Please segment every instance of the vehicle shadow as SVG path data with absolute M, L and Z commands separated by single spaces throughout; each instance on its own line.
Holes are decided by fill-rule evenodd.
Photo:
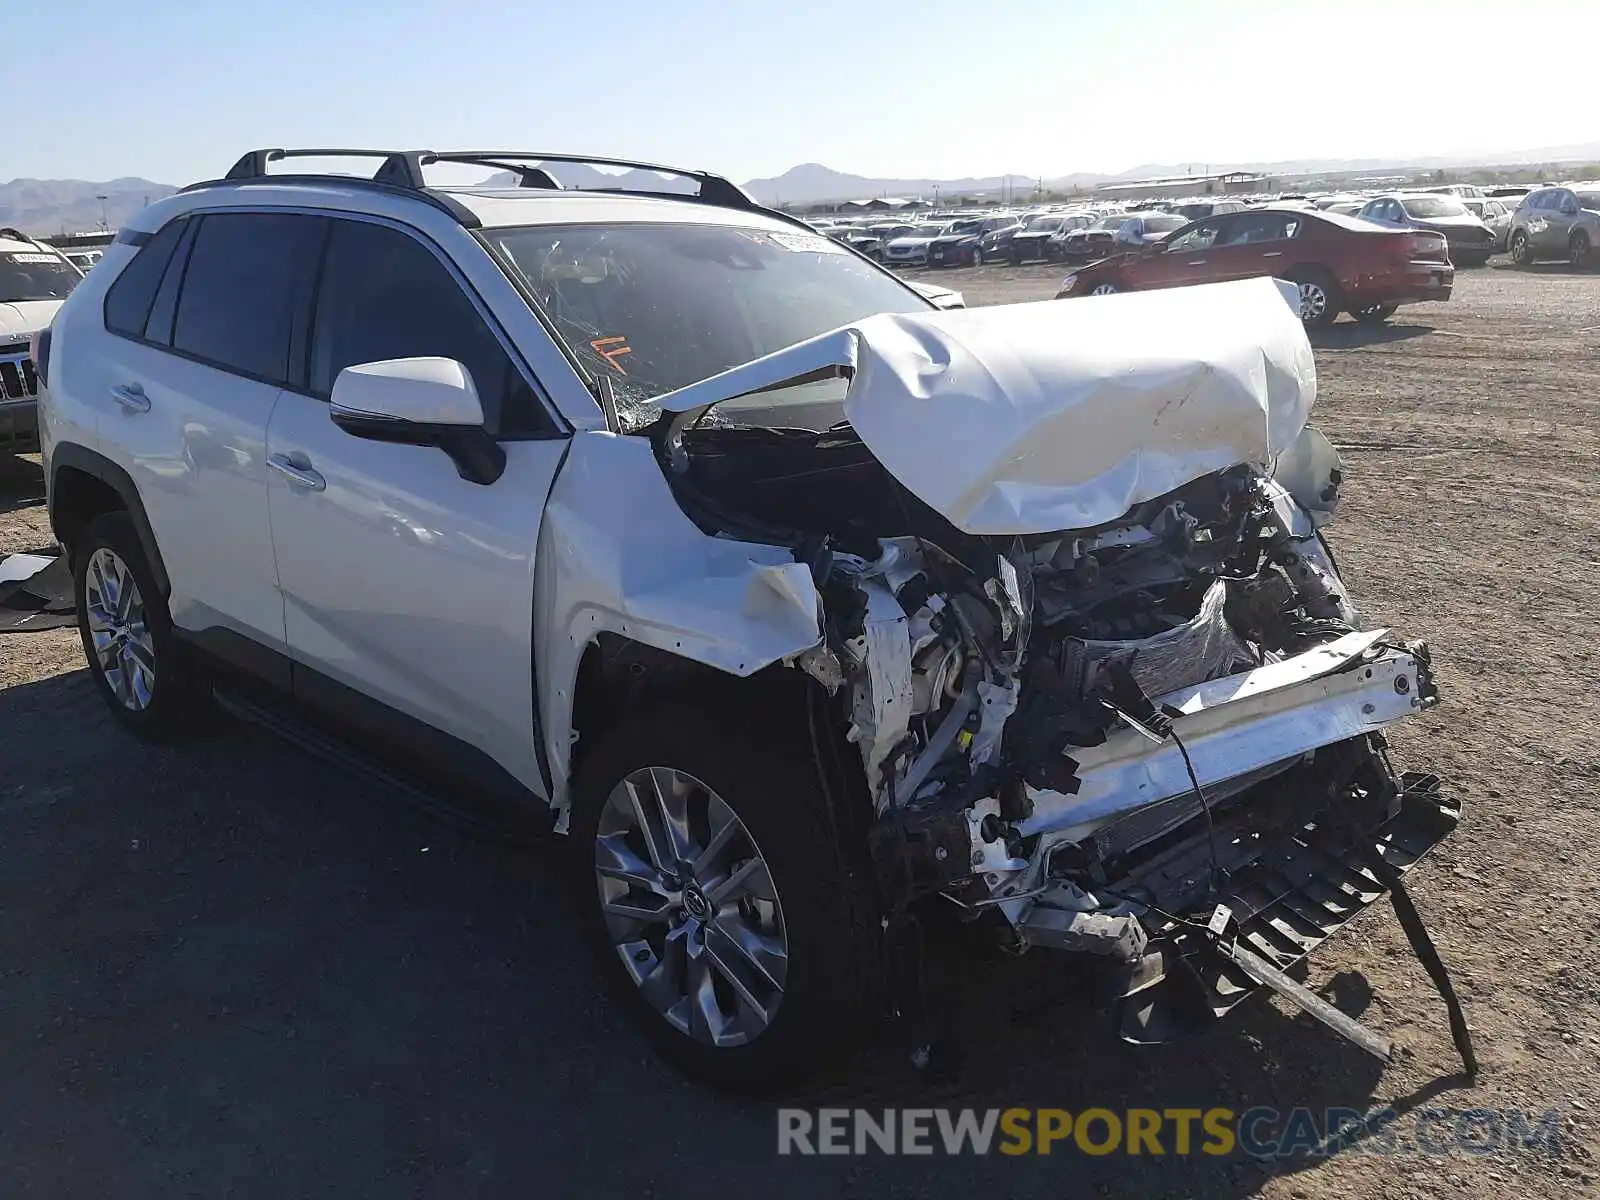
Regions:
M 1504 271 L 1519 274 L 1546 276 L 1569 276 L 1580 277 L 1595 274 L 1595 265 L 1591 259 L 1591 265 L 1581 268 L 1573 266 L 1570 262 L 1560 261 L 1551 261 L 1525 265 L 1520 265 L 1506 258 L 1506 260 L 1490 262 L 1489 268 L 1496 271 Z
M 1113 1038 L 1066 959 L 1036 952 L 1017 960 L 938 943 L 929 964 L 933 987 L 947 988 L 958 1068 L 918 1072 L 905 1030 L 886 1027 L 845 1072 L 785 1098 L 756 1102 L 713 1094 L 661 1067 L 598 990 L 575 930 L 562 851 L 478 840 L 248 727 L 226 722 L 190 744 L 156 748 L 132 740 L 111 723 L 83 670 L 0 691 L 7 766 L 0 790 L 0 961 L 6 962 L 6 1075 L 0 1083 L 0 1153 L 18 1194 L 452 1195 L 521 1195 L 557 1179 L 564 1194 L 703 1194 L 706 1185 L 778 1196 L 852 1193 L 966 1196 L 1001 1181 L 1006 1195 L 1120 1194 L 1236 1198 L 1316 1160 L 1261 1164 L 1241 1157 L 1088 1157 L 1062 1146 L 1051 1157 L 777 1158 L 777 1105 L 1169 1108 L 1366 1107 L 1379 1083 L 1380 1065 L 1316 1024 L 1259 1002 L 1189 1043 L 1141 1050 Z
M 1338 350 L 1356 349 L 1402 341 L 1434 333 L 1434 327 L 1430 325 L 1390 322 L 1374 325 L 1351 321 L 1341 321 L 1326 328 L 1308 331 L 1312 345 L 1315 349 Z

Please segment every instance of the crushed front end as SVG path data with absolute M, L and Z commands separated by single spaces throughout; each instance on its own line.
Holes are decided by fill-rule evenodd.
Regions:
M 788 543 L 811 569 L 820 602 L 823 642 L 790 660 L 831 696 L 837 723 L 857 751 L 872 810 L 868 839 L 888 912 L 927 902 L 952 904 L 1015 952 L 1039 946 L 1090 956 L 1106 970 L 1123 1036 L 1153 1042 L 1228 1010 L 1382 896 L 1456 824 L 1457 811 L 1431 778 L 1395 773 L 1383 731 L 1438 699 L 1426 645 L 1364 629 L 1319 528 L 1331 516 L 1340 477 L 1336 454 L 1305 423 L 1304 371 L 1271 369 L 1298 355 L 1305 340 L 1290 306 L 1261 318 L 1286 339 L 1261 373 L 1248 357 L 1204 356 L 1200 370 L 1150 369 L 1162 383 L 1130 403 L 1125 371 L 1117 377 L 1116 420 L 1104 439 L 1137 466 L 1108 519 L 1052 531 L 1041 516 L 1105 502 L 1104 475 L 1074 491 L 1039 484 L 1039 454 L 1093 463 L 1045 407 L 1006 396 L 1021 431 L 1005 440 L 1021 483 L 952 459 L 950 473 L 920 475 L 883 433 L 886 402 L 822 429 L 678 422 L 665 450 L 683 506 L 701 525 L 752 540 Z M 1207 466 L 1228 453 L 1171 428 L 1174 404 L 1209 437 L 1244 409 L 1229 407 L 1259 379 L 1268 451 L 1248 456 L 1242 432 L 1232 465 Z M 969 352 L 992 367 L 1001 356 L 963 325 L 935 351 L 948 376 Z M 915 384 L 894 395 L 937 396 L 922 368 Z M 1034 357 L 1029 378 L 1065 389 L 1074 379 L 1052 380 Z M 1272 379 L 1296 378 L 1300 392 L 1272 391 Z M 875 364 L 855 362 L 852 395 Z M 1080 386 L 1086 411 L 1107 393 Z M 1016 513 L 1009 529 L 991 515 L 1006 504 Z

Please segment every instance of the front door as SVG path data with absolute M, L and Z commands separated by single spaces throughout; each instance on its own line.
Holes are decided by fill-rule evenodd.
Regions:
M 1159 247 L 1140 252 L 1131 258 L 1123 270 L 1132 287 L 1140 289 L 1170 287 L 1215 280 L 1220 277 L 1213 273 L 1213 248 L 1219 232 L 1219 220 L 1213 219 L 1199 222 L 1177 233 Z
M 486 311 L 439 255 L 410 234 L 384 224 L 335 220 L 316 299 L 307 390 L 283 393 L 268 432 L 269 463 L 278 464 L 267 493 L 297 698 L 375 731 L 372 701 L 480 753 L 535 793 L 544 793 L 536 757 L 532 636 L 534 559 L 543 507 L 566 444 L 551 432 L 526 376 L 503 345 Z M 333 425 L 327 400 L 341 368 L 370 361 L 438 355 L 463 362 L 474 380 L 493 432 L 520 434 L 503 442 L 508 460 L 503 476 L 487 487 L 463 479 L 442 450 L 358 439 Z M 464 760 L 462 774 L 477 774 L 475 764 Z

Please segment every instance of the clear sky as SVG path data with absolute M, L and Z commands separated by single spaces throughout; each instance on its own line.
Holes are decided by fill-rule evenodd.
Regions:
M 655 159 L 751 179 L 809 160 L 862 175 L 913 177 L 1118 171 L 1147 161 L 1219 167 L 1244 160 L 1468 154 L 1600 139 L 1600 1 L 1376 3 L 1370 0 L 928 0 L 604 0 L 0 0 L 6 55 L 0 79 L 0 181 L 18 176 L 105 179 L 132 174 L 174 184 L 219 174 L 246 148 L 265 145 L 344 145 L 571 150 Z

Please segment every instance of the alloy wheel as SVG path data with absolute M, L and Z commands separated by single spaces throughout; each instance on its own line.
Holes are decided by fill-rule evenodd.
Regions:
M 147 619 L 143 597 L 126 563 L 109 547 L 95 549 L 87 566 L 85 589 L 85 612 L 96 664 L 115 698 L 129 711 L 144 711 L 153 700 L 157 677 L 155 648 Z
M 1569 248 L 1571 265 L 1577 269 L 1581 269 L 1586 265 L 1590 250 L 1590 243 L 1587 234 L 1580 230 L 1572 237 Z
M 789 954 L 785 921 L 768 865 L 744 823 L 720 796 L 689 774 L 666 767 L 644 767 L 629 774 L 608 794 L 595 838 L 595 871 L 606 929 L 627 972 L 648 1003 L 675 1029 L 699 1042 L 722 1048 L 739 1046 L 757 1039 L 773 1021 L 783 997 Z
M 1529 265 L 1531 258 L 1529 251 L 1529 243 L 1525 233 L 1519 232 L 1513 238 L 1511 244 L 1511 254 L 1514 262 L 1518 265 L 1524 266 Z
M 1316 282 L 1307 281 L 1298 283 L 1298 289 L 1300 304 L 1300 314 L 1302 321 L 1309 323 L 1320 320 L 1328 309 L 1328 296 L 1324 287 Z
M 1116 294 L 1118 290 L 1115 285 L 1108 283 L 1101 283 L 1092 288 L 1089 295 L 1100 296 Z

